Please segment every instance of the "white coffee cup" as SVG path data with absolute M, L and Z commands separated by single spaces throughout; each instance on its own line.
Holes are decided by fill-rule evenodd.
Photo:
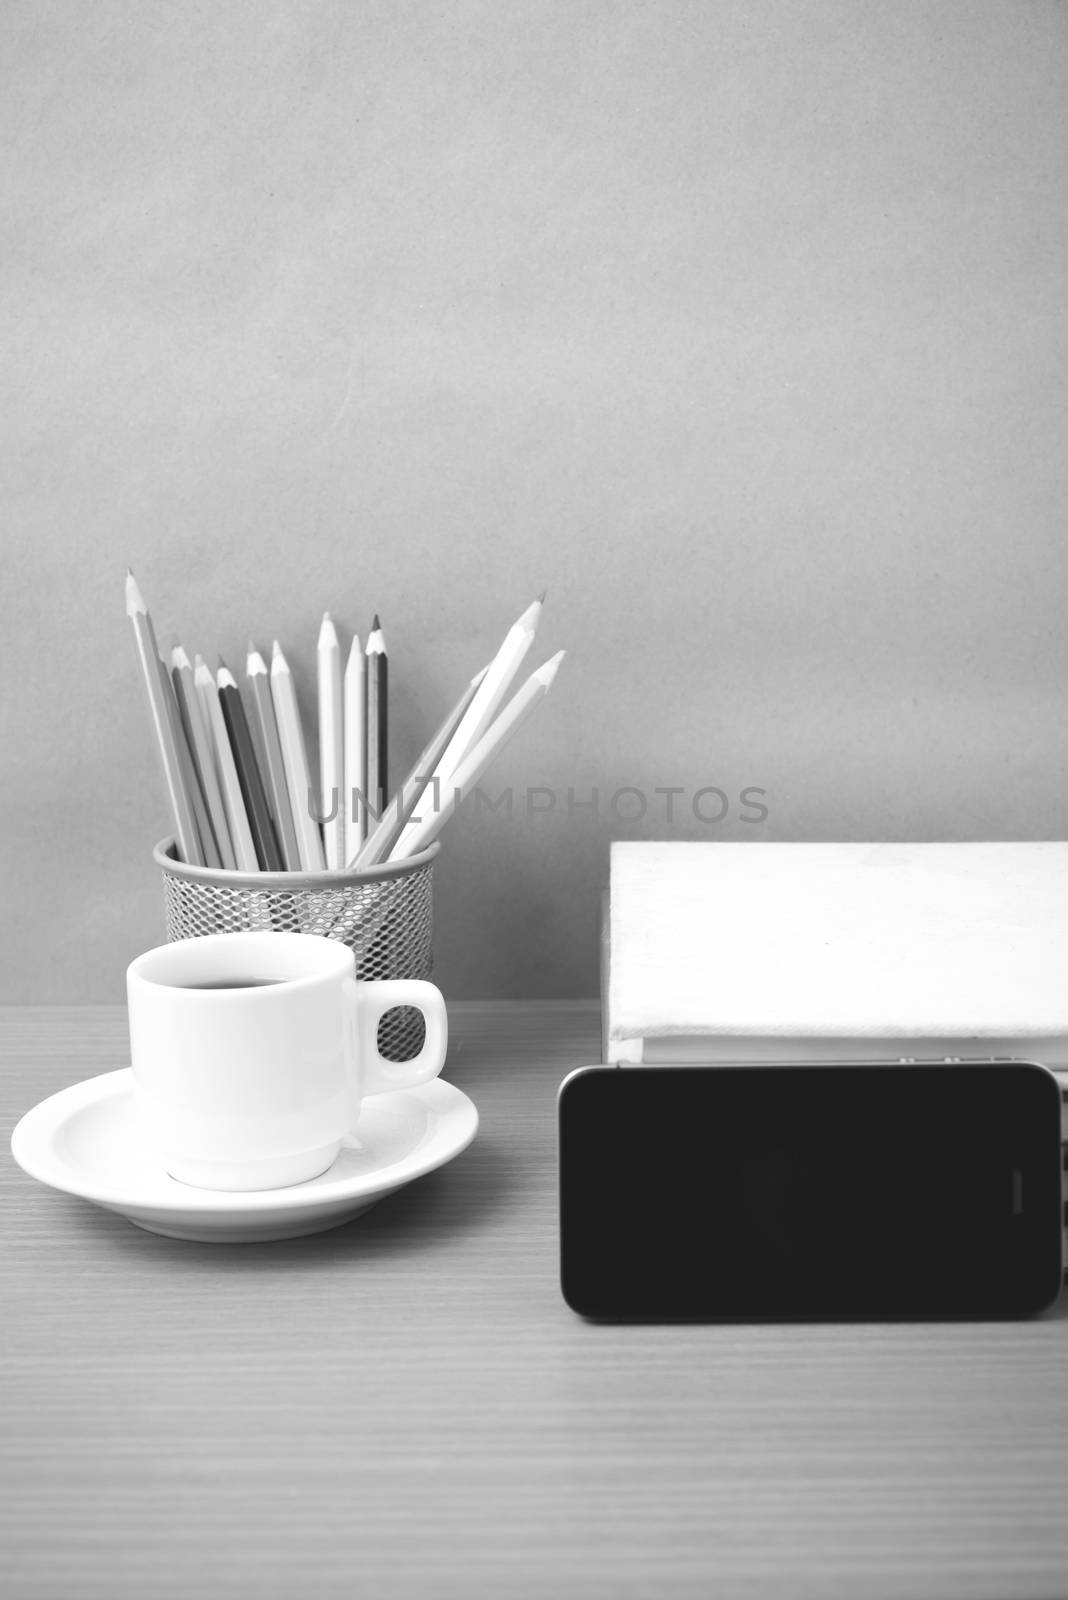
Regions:
M 443 996 L 433 984 L 419 980 L 357 981 L 354 955 L 343 943 L 320 936 L 251 930 L 172 942 L 138 956 L 127 969 L 127 990 L 135 1099 L 146 1131 L 173 1178 L 196 1187 L 231 1191 L 273 1189 L 304 1182 L 329 1169 L 346 1135 L 355 1129 L 363 1097 L 424 1084 L 441 1072 L 447 1050 L 447 1017 Z M 383 1013 L 397 1006 L 417 1007 L 423 1014 L 427 1034 L 419 1055 L 407 1062 L 389 1062 L 377 1049 L 377 1028 Z

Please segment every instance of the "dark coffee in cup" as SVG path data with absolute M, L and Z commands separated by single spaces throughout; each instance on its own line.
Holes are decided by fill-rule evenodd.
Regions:
M 273 985 L 286 981 L 282 979 L 251 977 L 234 977 L 213 979 L 201 982 L 187 982 L 174 986 L 192 990 L 231 990 L 246 989 Z

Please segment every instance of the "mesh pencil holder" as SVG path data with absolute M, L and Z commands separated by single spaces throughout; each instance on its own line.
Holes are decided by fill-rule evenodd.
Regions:
M 338 939 L 353 950 L 359 979 L 429 978 L 432 970 L 432 871 L 439 844 L 409 859 L 361 871 L 249 873 L 187 865 L 179 860 L 173 839 L 160 841 L 153 853 L 163 877 L 168 942 L 209 934 L 250 930 L 306 933 Z M 420 1011 L 404 1006 L 387 1011 L 379 1025 L 379 1048 L 388 1059 L 403 1061 L 415 1056 L 423 1044 L 424 1026 Z

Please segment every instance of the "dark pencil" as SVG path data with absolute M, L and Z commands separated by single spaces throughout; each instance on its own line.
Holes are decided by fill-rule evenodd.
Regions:
M 366 647 L 366 744 L 367 754 L 366 793 L 372 822 L 382 815 L 389 798 L 388 775 L 388 656 L 379 618 L 376 613 Z
M 261 774 L 257 763 L 243 704 L 233 675 L 220 658 L 217 682 L 221 707 L 238 775 L 241 790 L 257 856 L 261 869 L 279 872 L 285 870 L 271 817 Z

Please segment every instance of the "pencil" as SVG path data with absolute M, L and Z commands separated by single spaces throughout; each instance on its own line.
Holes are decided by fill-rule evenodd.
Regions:
M 256 759 L 244 708 L 235 679 L 224 661 L 220 657 L 216 680 L 220 702 L 259 866 L 266 871 L 283 871 L 283 862 L 275 835 L 262 779 Z
M 210 735 L 205 723 L 202 708 L 193 677 L 193 668 L 185 648 L 179 643 L 174 646 L 171 656 L 172 666 L 171 675 L 181 718 L 203 793 L 222 868 L 233 871 L 236 866 L 226 815 L 213 760 Z
M 529 606 L 508 631 L 489 667 L 477 693 L 442 757 L 438 776 L 441 783 L 445 783 L 479 741 L 495 717 L 533 642 L 544 602 L 544 593 Z
M 474 696 L 488 669 L 484 669 L 474 677 L 421 754 L 403 783 L 398 789 L 375 829 L 349 865 L 359 869 L 376 864 L 386 858 L 408 822 L 418 802 L 431 782 L 441 757 Z M 439 802 L 435 795 L 434 804 Z
M 165 663 L 161 656 L 158 660 L 158 669 L 163 694 L 173 731 L 182 780 L 192 808 L 201 848 L 201 857 L 203 865 L 218 869 L 223 865 L 218 851 L 191 747 L 184 728 L 175 687 Z
M 440 808 L 424 818 L 413 828 L 406 829 L 391 852 L 390 859 L 395 860 L 416 854 L 432 843 L 457 806 L 471 793 L 484 773 L 516 730 L 533 712 L 548 692 L 565 654 L 561 651 L 530 675 L 469 755 L 449 777 L 447 787 L 440 800 Z
M 306 751 L 292 674 L 277 639 L 273 646 L 270 674 L 271 688 L 288 791 L 302 871 L 322 872 L 325 863 L 319 827 L 314 815 L 315 791 L 310 781 Z
M 215 679 L 201 656 L 195 656 L 194 681 L 210 734 L 217 779 L 224 804 L 237 870 L 243 872 L 257 872 L 259 864 Z
M 345 865 L 345 822 L 342 683 L 339 639 L 332 619 L 328 611 L 323 617 L 317 647 L 320 781 L 324 852 L 327 869 L 338 870 Z
M 247 681 L 255 709 L 263 753 L 263 771 L 269 805 L 274 822 L 277 839 L 285 869 L 299 872 L 301 865 L 298 844 L 290 804 L 269 677 L 263 657 L 250 641 L 246 665 Z
M 133 627 L 155 740 L 174 829 L 176 847 L 182 860 L 192 865 L 203 865 L 203 860 L 192 806 L 183 781 L 173 725 L 163 691 L 159 655 L 152 623 L 140 591 L 131 571 L 126 569 L 126 609 Z
M 379 618 L 376 613 L 366 647 L 366 794 L 369 817 L 380 818 L 384 811 L 388 795 L 388 657 Z
M 366 787 L 365 660 L 358 634 L 354 635 L 351 641 L 344 679 L 344 728 L 343 732 L 344 764 L 346 852 L 351 858 L 359 848 L 367 834 L 367 820 L 364 799 Z

